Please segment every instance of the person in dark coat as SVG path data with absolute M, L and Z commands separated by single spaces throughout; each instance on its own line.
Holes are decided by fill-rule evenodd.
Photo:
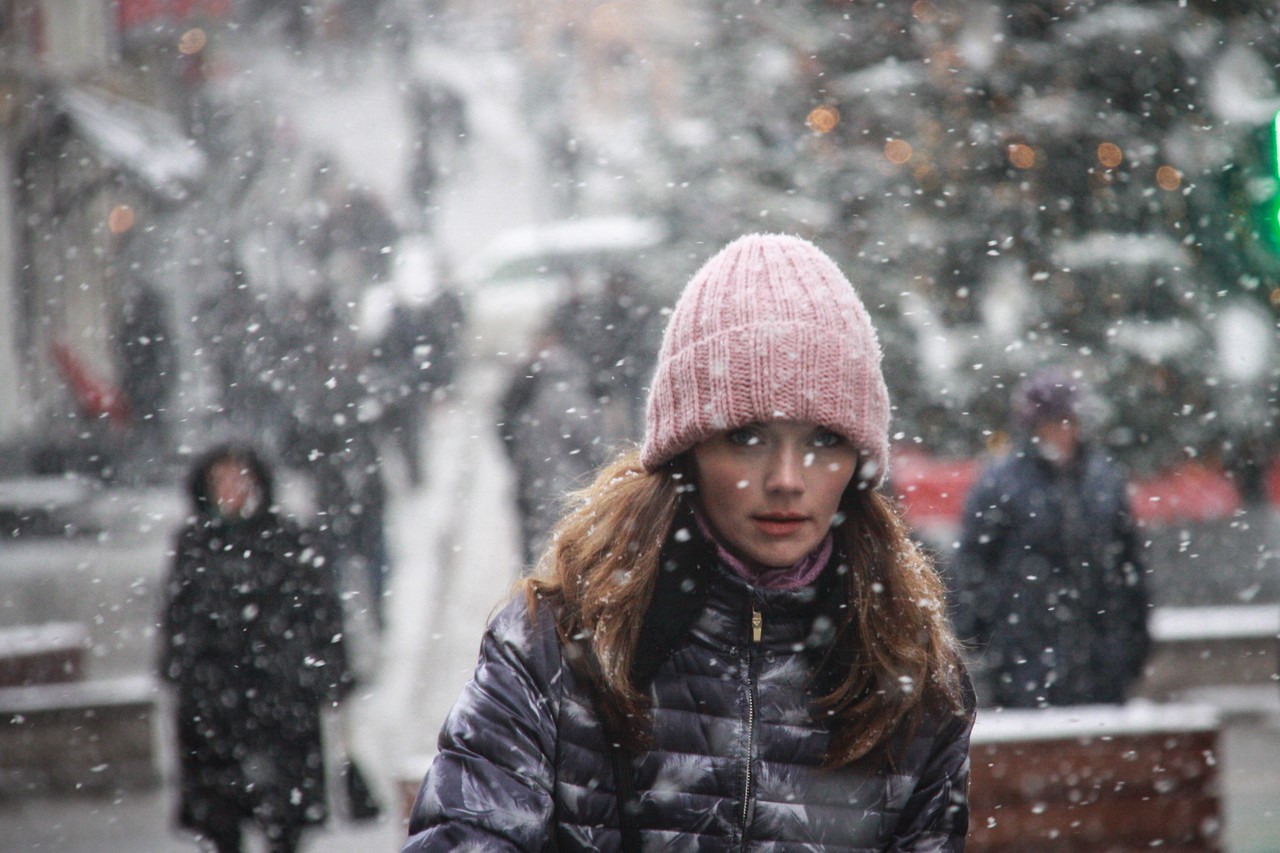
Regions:
M 179 825 L 196 831 L 219 853 L 242 851 L 243 823 L 253 820 L 266 835 L 271 853 L 296 851 L 304 827 L 325 821 L 327 813 L 321 731 L 321 709 L 343 697 L 352 685 L 342 641 L 341 607 L 330 570 L 318 564 L 317 552 L 303 532 L 278 514 L 273 505 L 272 478 L 263 460 L 251 448 L 229 445 L 209 451 L 194 467 L 189 484 L 194 512 L 178 535 L 161 618 L 160 675 L 175 688 L 177 740 L 181 788 Z
M 361 423 L 352 415 L 341 425 L 315 432 L 305 445 L 317 455 L 309 467 L 313 477 L 319 513 L 319 534 L 323 549 L 340 580 L 344 592 L 354 592 L 364 600 L 378 630 L 385 628 L 385 598 L 391 566 L 385 527 L 389 498 L 378 449 L 369 424 Z
M 499 433 L 513 470 L 515 482 L 515 497 L 525 569 L 531 569 L 547 543 L 570 491 L 587 485 L 595 469 L 605 460 L 597 405 L 590 391 L 591 369 L 566 343 L 562 318 L 553 318 L 538 340 L 535 355 L 516 368 L 499 402 Z
M 392 307 L 387 326 L 376 344 L 372 346 L 360 374 L 362 383 L 378 407 L 377 430 L 380 436 L 389 439 L 402 455 L 410 484 L 415 487 L 421 486 L 424 478 L 422 443 L 425 434 L 426 402 L 432 390 L 427 379 L 432 349 L 429 339 L 428 315 L 422 307 L 399 303 Z
M 956 622 L 962 636 L 975 638 L 989 668 L 992 704 L 1007 707 L 1120 703 L 1142 671 L 1150 646 L 1147 622 L 1149 603 L 1144 565 L 1127 499 L 1125 478 L 1103 452 L 1083 439 L 1079 421 L 1081 383 L 1061 368 L 1051 367 L 1031 376 L 1017 391 L 1014 405 L 1018 431 L 1012 452 L 983 471 L 967 498 L 955 568 Z
M 968 824 L 968 747 L 974 700 L 945 611 L 945 588 L 882 491 L 888 458 L 889 404 L 875 332 L 856 292 L 828 256 L 804 239 L 750 234 L 724 248 L 693 277 L 670 318 L 651 386 L 643 445 L 620 453 L 578 497 L 521 594 L 493 619 L 483 639 L 477 671 L 443 725 L 438 750 L 411 812 L 406 853 L 443 850 L 559 850 L 962 851 Z
M 610 270 L 600 293 L 572 297 L 561 309 L 565 316 L 565 342 L 591 367 L 591 393 L 604 405 L 611 432 L 627 440 L 635 441 L 643 419 L 643 385 L 652 369 L 656 355 L 651 322 L 660 315 L 655 307 L 643 299 L 644 290 L 634 275 L 624 269 Z
M 178 362 L 168 308 L 163 297 L 151 283 L 139 280 L 122 308 L 117 335 L 121 390 L 129 406 L 134 423 L 146 440 L 163 443 L 169 402 L 177 382 Z
M 401 235 L 401 230 L 381 197 L 372 190 L 348 181 L 339 174 L 329 161 L 321 161 L 313 172 L 313 193 L 320 204 L 319 221 L 313 223 L 314 231 L 307 244 L 318 263 L 337 266 L 339 277 L 355 276 L 351 283 L 363 286 L 373 282 L 385 281 L 391 272 L 394 248 Z

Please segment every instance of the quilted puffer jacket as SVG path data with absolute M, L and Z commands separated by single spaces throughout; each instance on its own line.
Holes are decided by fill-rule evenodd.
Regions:
M 713 562 L 705 571 L 661 571 L 639 646 L 652 671 L 639 674 L 651 686 L 653 743 L 633 760 L 638 829 L 644 850 L 715 851 L 962 851 L 967 827 L 968 742 L 973 713 L 925 715 L 914 732 L 895 741 L 892 766 L 859 764 L 833 771 L 820 767 L 830 737 L 811 717 L 813 649 L 822 642 L 823 610 L 832 597 L 815 588 L 790 591 L 761 591 Z M 589 681 L 569 664 L 548 605 L 531 614 L 522 597 L 502 610 L 487 628 L 476 673 L 451 712 L 440 734 L 439 752 L 427 774 L 412 813 L 406 851 L 481 850 L 562 851 L 621 850 L 616 779 Z M 759 635 L 753 632 L 753 616 L 759 615 Z M 823 577 L 834 576 L 835 558 Z

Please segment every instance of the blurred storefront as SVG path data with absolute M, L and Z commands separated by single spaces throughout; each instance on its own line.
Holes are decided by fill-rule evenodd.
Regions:
M 120 381 L 117 333 L 139 258 L 135 234 L 148 229 L 156 213 L 184 203 L 205 171 L 205 154 L 189 139 L 170 97 L 161 97 L 170 74 L 147 74 L 136 52 L 169 23 L 181 24 L 192 15 L 224 12 L 225 3 L 76 0 L 9 0 L 0 3 L 0 188 L 0 281 L 0 443 L 8 447 L 30 447 L 111 428 L 96 421 L 119 419 L 124 411 L 113 394 Z M 6 468 L 22 465 L 10 451 Z

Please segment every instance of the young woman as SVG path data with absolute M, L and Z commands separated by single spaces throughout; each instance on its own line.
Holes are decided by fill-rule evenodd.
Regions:
M 651 388 L 643 447 L 607 465 L 568 515 L 523 593 L 493 619 L 484 639 L 478 669 L 444 725 L 435 759 L 413 809 L 407 850 L 962 850 L 967 827 L 968 738 L 973 716 L 972 693 L 946 618 L 942 584 L 877 486 L 886 474 L 889 408 L 875 332 L 855 291 L 829 258 L 807 241 L 780 235 L 750 235 L 727 246 L 693 277 L 670 318 Z
M 189 483 L 194 512 L 178 536 L 161 623 L 161 675 L 176 688 L 177 734 L 181 779 L 180 825 L 196 831 L 218 853 L 240 853 L 244 822 L 253 821 L 263 829 L 271 853 L 293 853 L 305 826 L 323 821 L 327 815 L 320 714 L 323 704 L 338 700 L 352 685 L 342 642 L 341 607 L 329 567 L 318 565 L 315 548 L 273 508 L 272 479 L 264 462 L 248 447 L 224 446 L 209 452 L 195 466 Z

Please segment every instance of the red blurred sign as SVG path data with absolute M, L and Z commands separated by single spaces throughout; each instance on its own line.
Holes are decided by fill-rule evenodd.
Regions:
M 116 424 L 123 424 L 130 419 L 130 407 L 121 390 L 112 383 L 97 375 L 79 354 L 62 342 L 55 341 L 50 345 L 51 355 L 62 377 L 69 387 L 83 415 L 91 419 L 105 418 Z
M 1130 497 L 1133 514 L 1139 521 L 1156 525 L 1228 518 L 1242 505 L 1239 491 L 1229 477 L 1221 471 L 1196 462 L 1186 462 L 1159 475 L 1130 481 Z M 892 463 L 892 484 L 909 524 L 920 527 L 960 524 L 966 495 L 980 471 L 982 459 L 943 459 L 910 448 L 894 452 Z M 1280 505 L 1280 464 L 1279 460 L 1271 469 L 1268 482 L 1271 501 Z
M 1223 472 L 1196 462 L 1188 462 L 1158 476 L 1133 482 L 1130 491 L 1133 514 L 1139 520 L 1156 523 L 1173 523 L 1181 521 L 1203 521 L 1227 518 L 1240 508 L 1241 500 L 1238 489 Z
M 941 523 L 954 523 L 958 521 L 962 511 L 965 498 L 980 469 L 980 462 L 976 459 L 941 459 L 916 450 L 895 450 L 891 463 L 892 485 L 910 523 L 917 526 Z
M 117 25 L 121 31 L 127 30 L 158 21 L 180 22 L 195 18 L 220 18 L 228 16 L 231 10 L 231 0 L 116 0 Z

